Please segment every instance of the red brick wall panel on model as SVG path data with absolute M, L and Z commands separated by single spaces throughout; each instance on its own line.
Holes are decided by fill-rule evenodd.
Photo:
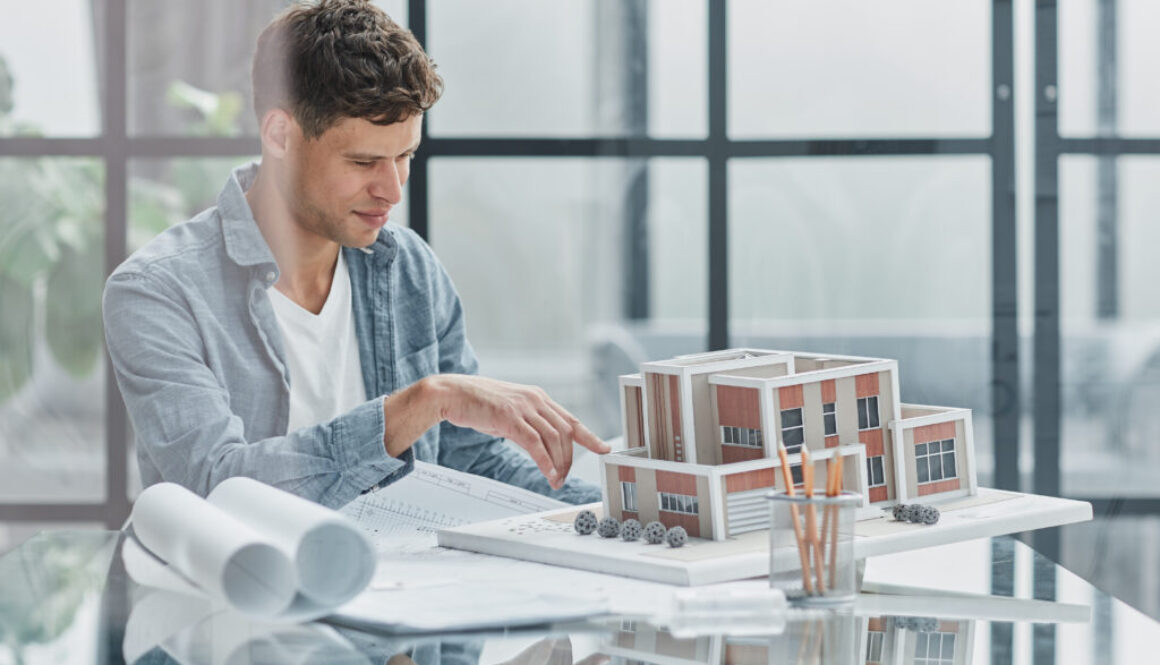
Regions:
M 779 389 L 779 399 L 780 405 L 779 407 L 782 411 L 795 408 L 800 408 L 804 406 L 804 397 L 802 385 L 791 386 L 783 387 Z
M 758 389 L 721 385 L 717 385 L 717 396 L 719 425 L 756 429 L 761 429 L 760 414 L 759 393 Z
M 956 435 L 955 422 L 948 422 L 918 427 L 914 428 L 914 443 L 918 444 L 947 439 L 954 439 Z
M 761 448 L 745 447 L 730 445 L 722 445 L 722 463 L 726 464 L 757 459 L 762 459 L 765 451 Z
M 885 454 L 885 450 L 882 429 L 872 429 L 858 432 L 859 439 L 866 447 L 866 453 L 867 457 L 881 456 Z
M 779 470 L 774 468 L 767 468 L 726 476 L 725 480 L 726 486 L 726 493 L 732 493 L 764 488 L 772 488 L 775 484 L 776 475 Z
M 679 526 L 683 527 L 690 537 L 700 537 L 700 523 L 698 515 L 693 515 L 661 510 L 659 513 L 659 520 L 668 528 Z
M 859 375 L 855 377 L 856 397 L 861 398 L 879 395 L 879 374 L 875 372 L 870 374 Z
M 957 477 L 952 479 L 922 484 L 918 485 L 918 496 L 924 496 L 957 490 L 961 488 L 961 482 Z
M 697 496 L 696 475 L 690 474 L 658 470 L 656 473 L 656 484 L 658 492 L 663 492 L 693 496 Z
M 835 403 L 837 400 L 836 381 L 832 379 L 821 381 L 821 385 L 822 403 Z

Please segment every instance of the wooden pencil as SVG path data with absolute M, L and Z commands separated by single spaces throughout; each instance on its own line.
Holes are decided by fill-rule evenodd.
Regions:
M 830 547 L 830 585 L 832 589 L 836 583 L 836 569 L 839 532 L 839 525 L 840 515 L 839 506 L 832 506 L 834 513 L 831 527 L 832 531 Z M 836 456 L 834 490 L 834 496 L 840 496 L 842 491 L 843 481 L 842 471 L 844 459 L 841 455 Z
M 800 560 L 802 565 L 803 587 L 807 594 L 813 594 L 813 586 L 811 580 L 811 572 L 809 560 L 809 546 L 803 534 L 798 506 L 791 504 L 790 510 L 793 527 L 798 546 Z M 787 452 L 783 443 L 779 443 L 778 452 L 785 487 L 787 496 L 796 496 L 794 486 L 789 466 Z
M 811 503 L 807 505 L 806 529 L 809 545 L 813 552 L 817 582 L 816 588 L 819 595 L 825 594 L 825 569 L 824 556 L 819 538 L 816 506 Z M 801 454 L 802 458 L 803 477 L 806 497 L 811 500 L 814 496 L 814 488 L 815 470 L 807 448 L 803 446 Z

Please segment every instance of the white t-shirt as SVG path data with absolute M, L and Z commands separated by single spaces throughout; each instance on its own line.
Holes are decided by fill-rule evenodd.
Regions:
M 340 250 L 330 291 L 321 311 L 316 315 L 304 309 L 272 286 L 267 291 L 282 333 L 290 377 L 290 407 L 288 432 L 326 422 L 367 400 L 362 374 L 352 304 L 350 276 Z

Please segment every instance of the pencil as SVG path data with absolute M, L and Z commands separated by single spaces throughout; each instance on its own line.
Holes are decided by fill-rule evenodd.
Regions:
M 825 571 L 824 556 L 818 534 L 818 527 L 816 506 L 810 503 L 807 507 L 806 529 L 809 543 L 812 549 L 816 566 L 817 586 L 817 592 L 820 596 L 825 593 Z M 805 494 L 808 499 L 812 499 L 814 495 L 814 484 L 815 470 L 807 448 L 803 447 L 801 453 Z
M 829 531 L 829 526 L 832 511 L 830 506 L 826 506 L 823 511 L 823 518 L 821 532 L 821 546 L 824 560 L 826 557 L 826 550 Z M 826 461 L 827 474 L 826 489 L 826 497 L 834 497 L 834 461 L 832 457 Z
M 830 550 L 830 585 L 832 589 L 835 585 L 838 542 L 838 537 L 840 514 L 839 506 L 836 505 L 832 507 L 834 512 Z M 842 491 L 843 478 L 842 473 L 844 458 L 840 455 L 836 457 L 834 487 L 834 496 L 840 496 Z
M 798 545 L 799 555 L 802 567 L 803 583 L 804 590 L 808 594 L 812 594 L 813 590 L 809 560 L 809 548 L 803 534 L 800 519 L 800 513 L 797 506 L 791 503 L 790 510 L 796 540 Z M 783 443 L 779 443 L 778 452 L 783 478 L 787 496 L 795 496 L 794 485 L 789 467 L 787 452 Z

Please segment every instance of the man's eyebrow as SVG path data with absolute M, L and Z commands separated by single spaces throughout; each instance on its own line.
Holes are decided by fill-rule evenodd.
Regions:
M 359 152 L 345 152 L 341 154 L 345 158 L 360 161 L 370 161 L 386 159 L 386 155 L 374 153 Z M 414 153 L 418 148 L 420 143 L 418 141 L 400 154 Z
M 362 161 L 370 161 L 382 159 L 385 157 L 380 154 L 357 152 L 344 152 L 341 156 L 351 159 Z

